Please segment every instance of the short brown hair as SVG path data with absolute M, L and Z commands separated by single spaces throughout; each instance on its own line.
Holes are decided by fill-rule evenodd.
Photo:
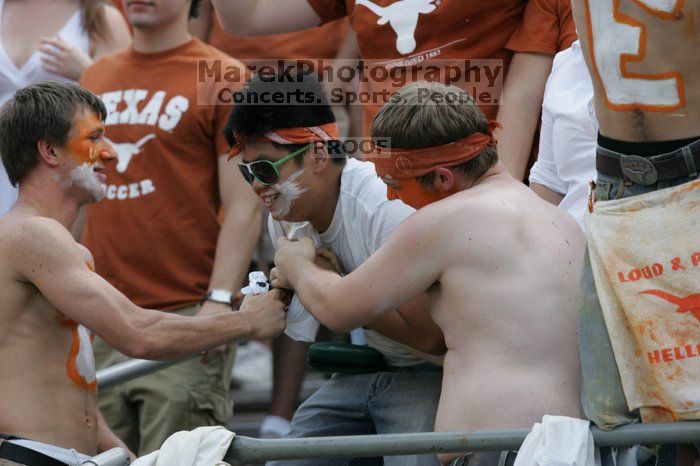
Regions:
M 488 120 L 481 111 L 469 94 L 454 86 L 447 86 L 439 83 L 420 81 L 410 84 L 393 94 L 390 100 L 380 110 L 373 120 L 371 134 L 373 138 L 389 138 L 391 147 L 405 149 L 414 149 L 440 146 L 462 139 L 478 132 L 488 134 Z M 496 148 L 489 146 L 473 159 L 452 168 L 471 178 L 479 178 L 498 161 Z M 434 172 L 417 178 L 427 188 L 432 184 Z
M 15 92 L 14 96 L 0 108 L 0 153 L 10 181 L 15 186 L 39 163 L 37 145 L 40 140 L 45 139 L 64 147 L 72 126 L 75 113 L 81 106 L 92 110 L 104 121 L 106 114 L 105 106 L 97 96 L 75 84 L 54 82 L 29 85 Z

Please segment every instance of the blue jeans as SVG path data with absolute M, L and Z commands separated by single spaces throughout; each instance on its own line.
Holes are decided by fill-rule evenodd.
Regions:
M 597 294 L 588 253 L 585 253 L 581 298 L 579 310 L 579 343 L 583 376 L 582 401 L 583 409 L 588 419 L 606 431 L 621 425 L 640 422 L 638 411 L 630 412 L 623 390 L 621 381 Z M 661 182 L 648 186 L 642 186 L 619 178 L 598 173 L 595 194 L 598 202 L 630 197 L 682 184 L 697 178 L 682 178 Z
M 285 437 L 293 438 L 398 433 L 432 432 L 441 389 L 442 371 L 430 365 L 431 370 L 407 369 L 398 371 L 351 375 L 347 374 L 336 374 L 298 408 L 292 421 L 292 431 Z M 339 466 L 377 464 L 366 458 L 344 459 L 286 460 L 268 462 L 266 466 Z M 385 466 L 439 466 L 436 454 L 414 456 L 389 456 L 384 458 Z

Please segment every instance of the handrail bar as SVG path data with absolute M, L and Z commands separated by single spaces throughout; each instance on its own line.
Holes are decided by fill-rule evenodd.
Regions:
M 166 368 L 197 357 L 202 357 L 201 353 L 181 359 L 165 361 L 158 361 L 139 359 L 133 359 L 107 367 L 96 372 L 97 383 L 100 390 L 104 390 L 136 378 L 150 374 Z
M 224 459 L 228 463 L 238 466 L 260 461 L 323 458 L 363 457 L 483 451 L 517 450 L 531 429 L 514 429 L 512 430 L 435 433 L 417 433 L 349 436 L 317 437 L 294 439 L 258 439 L 240 436 L 235 437 Z M 639 444 L 680 444 L 700 442 L 700 421 L 690 421 L 664 424 L 633 424 L 619 427 L 610 431 L 604 431 L 595 427 L 591 428 L 595 445 L 600 447 L 611 446 L 625 446 Z

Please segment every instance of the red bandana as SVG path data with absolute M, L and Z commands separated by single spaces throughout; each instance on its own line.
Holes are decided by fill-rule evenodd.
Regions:
M 488 128 L 488 134 L 480 133 L 475 133 L 463 139 L 439 146 L 426 148 L 412 149 L 394 149 L 375 146 L 374 154 L 368 158 L 375 164 L 376 170 L 380 177 L 390 179 L 403 179 L 416 178 L 427 174 L 441 167 L 453 167 L 464 163 L 472 159 L 482 152 L 488 146 L 495 147 L 497 143 L 493 135 L 494 128 L 502 128 L 497 121 L 489 121 Z
M 338 125 L 334 122 L 318 126 L 308 127 L 299 127 L 278 129 L 264 134 L 263 136 L 251 137 L 244 137 L 235 133 L 234 135 L 237 142 L 231 149 L 228 159 L 229 160 L 239 154 L 247 142 L 272 142 L 284 145 L 295 144 L 301 144 L 322 141 L 337 140 L 339 137 Z

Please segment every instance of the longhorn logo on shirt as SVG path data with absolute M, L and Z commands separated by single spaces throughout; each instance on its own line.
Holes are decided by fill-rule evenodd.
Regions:
M 388 6 L 384 7 L 378 5 L 369 0 L 356 0 L 356 4 L 366 7 L 379 17 L 376 24 L 381 25 L 389 24 L 397 35 L 396 44 L 397 51 L 404 55 L 411 53 L 416 49 L 417 44 L 415 38 L 415 32 L 420 14 L 427 14 L 432 12 L 438 7 L 433 3 L 437 0 L 400 0 Z
M 150 134 L 145 136 L 135 143 L 116 143 L 106 138 L 109 143 L 113 146 L 117 154 L 117 159 L 118 159 L 116 167 L 117 172 L 124 173 L 127 169 L 132 157 L 140 153 L 145 143 L 150 139 L 155 138 L 155 134 Z
M 678 306 L 677 313 L 683 313 L 690 312 L 694 317 L 700 321 L 700 293 L 696 294 L 693 294 L 683 298 L 675 296 L 660 290 L 646 290 L 639 293 L 642 294 L 646 294 L 656 296 Z

